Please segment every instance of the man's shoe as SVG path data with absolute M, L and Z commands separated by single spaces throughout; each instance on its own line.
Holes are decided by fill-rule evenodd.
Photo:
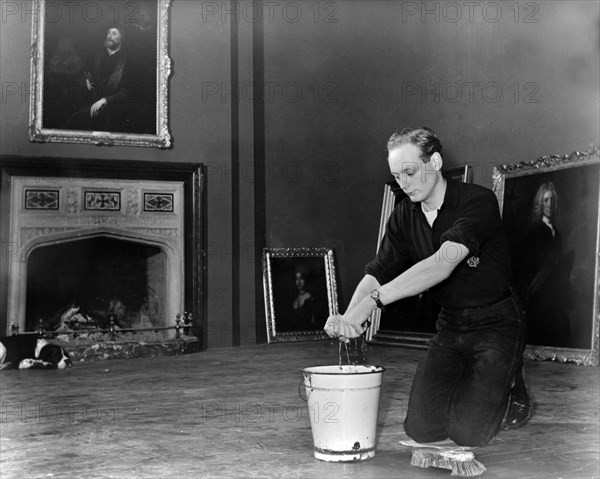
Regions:
M 505 428 L 510 429 L 516 429 L 526 425 L 532 414 L 533 406 L 529 397 L 511 397 L 508 411 L 506 419 Z

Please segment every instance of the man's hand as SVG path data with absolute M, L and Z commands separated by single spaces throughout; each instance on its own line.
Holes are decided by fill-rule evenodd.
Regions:
M 333 315 L 328 318 L 324 328 L 325 332 L 332 338 L 337 338 L 341 341 L 347 343 L 352 339 L 360 337 L 367 328 L 368 324 L 361 325 L 358 329 L 352 325 L 341 315 Z
M 101 99 L 95 102 L 90 108 L 90 114 L 91 118 L 96 118 L 99 114 L 102 108 L 107 104 L 107 100 L 105 98 L 101 98 Z

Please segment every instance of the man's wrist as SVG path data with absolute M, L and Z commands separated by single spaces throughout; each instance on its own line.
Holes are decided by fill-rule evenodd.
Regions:
M 360 327 L 364 322 L 371 315 L 372 311 L 376 308 L 375 304 L 371 298 L 367 294 L 354 308 L 348 308 L 343 317 L 347 322 L 355 327 Z
M 369 293 L 371 294 L 369 295 L 371 299 L 375 304 L 377 308 L 382 309 L 385 307 L 380 298 L 380 291 L 377 289 L 375 289 Z

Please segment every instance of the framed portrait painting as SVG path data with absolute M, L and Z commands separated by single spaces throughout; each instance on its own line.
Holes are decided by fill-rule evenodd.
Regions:
M 30 141 L 154 147 L 168 148 L 172 142 L 168 127 L 168 85 L 171 63 L 168 53 L 168 13 L 170 0 L 151 0 L 76 2 L 65 0 L 33 0 L 31 76 L 31 96 L 29 126 Z
M 287 342 L 329 339 L 323 330 L 329 315 L 338 313 L 338 305 L 333 250 L 326 248 L 265 248 L 263 252 L 263 278 L 267 334 L 268 342 Z
M 443 173 L 446 178 L 449 178 L 466 183 L 471 183 L 473 179 L 473 171 L 471 165 L 465 164 L 467 165 L 447 169 L 443 170 Z
M 527 340 L 526 357 L 534 359 L 554 359 L 588 365 L 598 365 L 599 304 L 600 160 L 600 151 L 596 148 L 583 153 L 577 152 L 570 155 L 545 156 L 534 161 L 496 167 L 494 174 L 494 190 L 498 198 L 509 245 L 515 278 L 515 285 L 523 301 L 527 316 Z
M 366 339 L 371 342 L 393 345 L 399 345 L 416 348 L 427 348 L 427 342 L 435 332 L 435 324 L 440 308 L 434 301 L 430 293 L 426 291 L 417 296 L 406 298 L 385 306 L 385 311 L 375 310 L 370 317 L 371 325 L 366 333 Z M 394 207 L 406 196 L 395 181 L 385 183 L 378 238 L 377 250 L 385 233 L 386 226 Z M 472 182 L 472 167 L 467 165 L 442 170 L 445 177 L 464 182 Z

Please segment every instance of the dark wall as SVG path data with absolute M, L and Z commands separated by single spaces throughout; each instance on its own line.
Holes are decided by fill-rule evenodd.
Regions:
M 491 165 L 537 159 L 540 155 L 569 153 L 598 143 L 599 9 L 597 1 L 481 2 L 469 7 L 463 2 L 403 2 L 368 0 L 340 0 L 332 2 L 270 2 L 265 8 L 245 2 L 171 1 L 169 39 L 173 70 L 170 82 L 169 121 L 175 145 L 167 151 L 150 148 L 100 147 L 72 144 L 33 144 L 28 139 L 31 1 L 13 3 L 23 10 L 1 19 L 0 68 L 2 87 L 0 154 L 74 159 L 109 159 L 200 162 L 206 164 L 207 212 L 208 347 L 218 347 L 255 342 L 265 337 L 260 270 L 255 252 L 265 245 L 275 247 L 328 246 L 336 249 L 341 305 L 347 304 L 366 263 L 375 251 L 384 182 L 388 180 L 385 143 L 394 128 L 428 125 L 436 130 L 445 144 L 445 161 L 451 166 L 472 163 L 475 182 L 491 187 Z M 230 12 L 237 5 L 237 22 Z
M 172 75 L 170 80 L 169 123 L 173 138 L 173 148 L 165 151 L 154 148 L 126 147 L 102 147 L 73 144 L 37 144 L 29 142 L 28 133 L 30 50 L 31 40 L 32 2 L 13 2 L 18 11 L 2 17 L 0 51 L 3 92 L 1 111 L 0 153 L 4 155 L 19 155 L 27 157 L 54 157 L 72 161 L 83 159 L 92 162 L 96 159 L 147 160 L 166 162 L 196 162 L 205 164 L 207 196 L 207 247 L 208 347 L 221 347 L 233 344 L 233 318 L 235 314 L 232 308 L 232 207 L 232 124 L 231 97 L 213 96 L 218 100 L 210 101 L 202 92 L 209 86 L 217 85 L 220 90 L 228 90 L 232 80 L 232 73 L 237 74 L 240 70 L 236 64 L 232 71 L 231 57 L 232 45 L 231 22 L 221 22 L 221 15 L 207 15 L 206 6 L 201 2 L 171 1 L 169 47 L 172 63 Z M 247 288 L 241 293 L 237 292 L 247 304 L 248 319 L 254 326 L 254 288 Z M 246 327 L 246 334 L 238 341 L 255 343 L 254 329 Z M 218 2 L 224 11 L 229 7 L 229 2 Z M 243 40 L 245 45 L 251 45 L 251 35 Z M 241 219 L 242 227 L 254 220 Z M 248 251 L 251 260 L 254 251 Z
M 430 126 L 439 134 L 444 146 L 444 159 L 451 167 L 467 163 L 474 166 L 474 181 L 491 188 L 492 165 L 534 160 L 543 155 L 585 150 L 599 142 L 599 3 L 546 1 L 525 3 L 483 2 L 469 7 L 463 2 L 340 1 L 321 4 L 319 12 L 305 4 L 299 17 L 296 9 L 288 8 L 287 17 L 275 16 L 276 21 L 265 23 L 265 81 L 271 83 L 274 96 L 266 105 L 266 165 L 272 164 L 272 174 L 267 183 L 266 213 L 268 245 L 278 246 L 330 246 L 336 248 L 342 302 L 346 304 L 363 273 L 363 266 L 375 253 L 384 182 L 391 179 L 387 168 L 385 144 L 393 130 L 407 126 Z

